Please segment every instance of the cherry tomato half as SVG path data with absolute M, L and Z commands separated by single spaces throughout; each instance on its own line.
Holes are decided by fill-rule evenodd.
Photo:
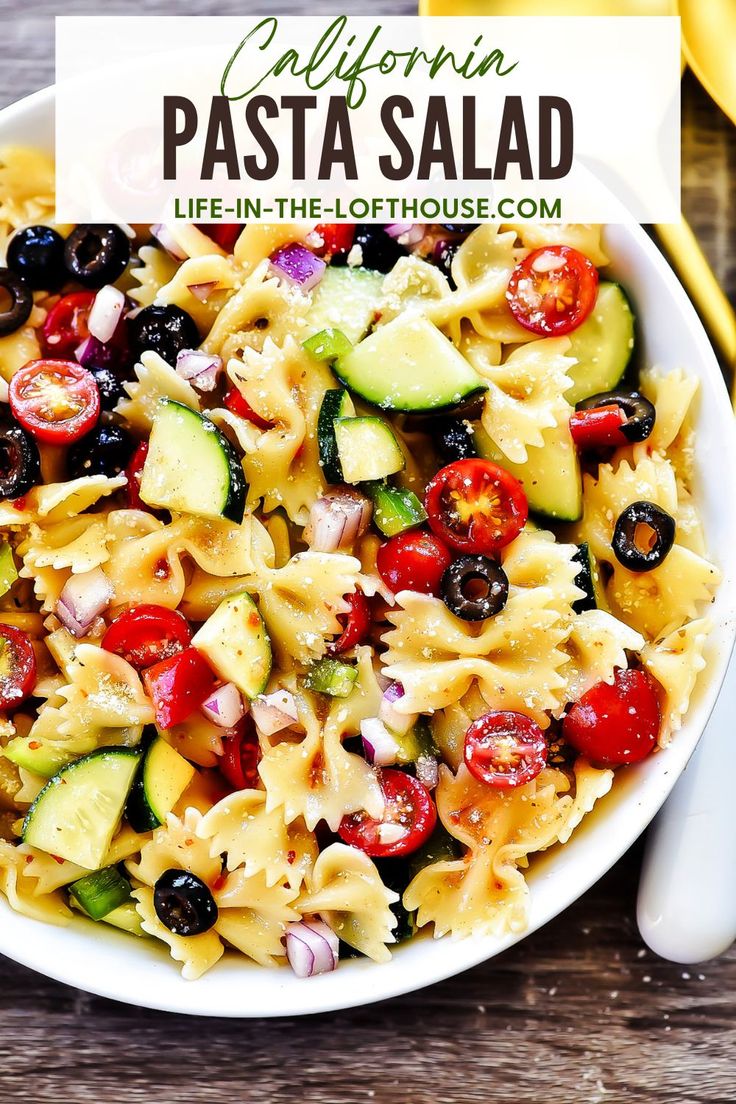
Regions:
M 514 317 L 524 328 L 542 336 L 560 336 L 575 330 L 588 316 L 596 303 L 598 284 L 598 271 L 590 260 L 574 248 L 562 245 L 550 245 L 534 250 L 513 270 L 508 286 L 506 297 Z
M 153 703 L 157 727 L 167 729 L 186 720 L 205 700 L 215 687 L 217 680 L 208 663 L 195 647 L 190 647 L 144 670 L 142 676 L 145 689 Z
M 129 608 L 112 621 L 102 638 L 101 646 L 105 649 L 119 655 L 140 671 L 181 652 L 190 644 L 192 637 L 191 628 L 183 615 L 175 610 L 153 604 L 142 604 Z
M 60 360 L 35 360 L 28 363 L 13 376 L 9 385 L 9 400 L 12 413 L 22 426 L 38 440 L 52 444 L 69 444 L 78 440 L 93 428 L 98 419 L 101 406 L 99 390 L 93 375 L 75 362 Z
M 342 634 L 328 645 L 328 651 L 330 655 L 340 654 L 363 642 L 368 635 L 371 621 L 371 612 L 368 600 L 362 591 L 356 591 L 344 597 L 349 606 L 348 612 L 338 615 L 338 619 L 344 627 Z
M 338 829 L 338 833 L 344 842 L 361 850 L 370 856 L 379 858 L 404 856 L 417 850 L 432 835 L 437 819 L 437 811 L 431 795 L 424 785 L 415 778 L 399 770 L 383 769 L 380 780 L 385 803 L 383 819 L 379 821 L 362 812 L 353 813 L 343 819 Z
M 470 725 L 465 735 L 464 758 L 468 770 L 479 781 L 498 789 L 511 789 L 525 784 L 537 776 L 547 762 L 547 744 L 542 730 L 529 716 L 513 711 L 492 711 L 479 718 Z
M 346 223 L 338 224 L 320 224 L 315 228 L 325 244 L 315 250 L 320 256 L 342 256 L 347 255 L 352 247 L 355 233 L 355 225 Z
M 513 540 L 525 525 L 528 515 L 528 503 L 522 486 L 513 475 L 487 460 L 473 458 L 454 462 L 441 469 L 429 483 L 425 497 L 425 506 L 431 528 L 446 544 L 461 551 L 479 554 L 493 555 Z
M 243 229 L 243 224 L 235 224 L 217 223 L 215 224 L 196 224 L 198 229 L 212 240 L 218 245 L 227 253 L 232 253 L 235 245 Z
M 626 415 L 621 407 L 613 404 L 573 412 L 569 420 L 570 431 L 575 444 L 581 452 L 608 447 L 617 447 L 630 443 L 622 431 L 622 426 L 626 424 Z
M 646 671 L 639 669 L 616 669 L 613 684 L 602 682 L 596 684 L 574 704 L 564 719 L 562 729 L 563 737 L 579 752 L 596 765 L 614 767 L 643 760 L 654 748 L 660 731 L 661 717 L 658 684 Z
M 140 488 L 143 470 L 149 447 L 148 441 L 141 441 L 137 447 L 125 471 L 127 481 L 126 494 L 129 509 L 150 510 L 140 497 Z
M 64 295 L 49 312 L 44 323 L 42 331 L 44 349 L 50 356 L 63 358 L 74 354 L 78 346 L 89 337 L 88 318 L 96 297 L 96 291 L 80 291 Z
M 232 412 L 254 424 L 257 428 L 266 429 L 272 428 L 270 423 L 257 414 L 250 405 L 237 388 L 234 386 L 229 389 L 224 398 L 224 405 Z
M 36 683 L 37 670 L 36 659 L 31 638 L 23 631 L 13 626 L 0 624 L 0 709 L 11 709 L 22 703 L 32 692 Z
M 380 546 L 376 558 L 377 569 L 383 581 L 395 595 L 404 589 L 438 596 L 443 574 L 452 562 L 452 555 L 444 543 L 434 534 L 420 531 L 409 531 L 394 536 Z
M 223 753 L 218 763 L 220 772 L 235 790 L 252 789 L 259 787 L 258 765 L 262 756 L 254 723 L 250 715 L 246 715 L 235 727 L 223 732 Z

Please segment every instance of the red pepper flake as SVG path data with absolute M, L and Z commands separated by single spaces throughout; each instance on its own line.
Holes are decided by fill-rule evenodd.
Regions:
M 34 857 L 33 855 L 26 855 L 25 860 L 26 864 L 28 864 L 32 862 Z
M 193 846 L 195 842 L 193 838 L 189 838 L 184 841 L 185 842 L 185 846 L 189 847 Z
M 26 507 L 27 500 L 27 496 L 22 496 L 12 501 L 12 506 L 16 511 L 22 512 Z
M 64 864 L 65 860 L 62 858 L 56 855 L 51 854 L 53 855 L 51 856 L 57 864 L 62 865 Z
M 168 561 L 165 557 L 161 557 L 155 564 L 153 573 L 156 578 L 164 580 L 169 578 L 171 575 L 171 567 Z
M 254 611 L 250 613 L 248 618 L 248 622 L 250 626 L 256 628 L 260 626 L 261 622 L 261 618 L 257 612 Z
M 28 746 L 30 750 L 37 750 L 42 747 L 42 743 L 37 740 L 33 740 L 29 742 Z
M 224 886 L 227 879 L 227 875 L 223 870 L 213 882 L 211 887 L 213 892 L 219 892 Z
M 287 862 L 292 866 L 296 859 L 296 852 L 293 850 L 289 850 L 287 854 Z

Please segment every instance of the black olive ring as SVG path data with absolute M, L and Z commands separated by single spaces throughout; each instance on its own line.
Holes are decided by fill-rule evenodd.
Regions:
M 33 305 L 33 298 L 31 290 L 21 278 L 9 268 L 0 267 L 0 290 L 4 291 L 10 299 L 9 305 L 4 309 L 0 310 L 0 336 L 4 336 L 17 330 L 29 319 Z
M 484 620 L 499 613 L 505 606 L 508 598 L 509 584 L 506 574 L 498 563 L 482 555 L 466 555 L 460 557 L 451 564 L 444 573 L 441 582 L 441 595 L 449 610 L 458 617 L 467 621 L 477 621 Z M 468 592 L 473 584 L 480 584 L 476 593 Z
M 634 442 L 646 440 L 651 434 L 655 424 L 656 414 L 654 405 L 638 392 L 611 391 L 596 394 L 576 404 L 576 410 L 581 411 L 609 405 L 617 405 L 625 412 L 626 420 L 620 427 L 621 433 L 630 441 Z
M 23 496 L 34 486 L 41 482 L 40 460 L 39 451 L 35 441 L 17 422 L 2 422 L 0 426 L 0 498 L 14 499 Z
M 624 510 L 616 521 L 612 542 L 612 547 L 618 561 L 631 572 L 645 572 L 658 567 L 664 560 L 672 548 L 675 537 L 676 526 L 674 518 L 659 506 L 647 501 L 641 500 L 633 503 Z M 654 534 L 654 541 L 650 548 L 643 549 L 637 541 L 637 530 L 639 526 L 647 526 Z
M 209 887 L 198 877 L 191 872 L 175 868 L 167 870 L 159 877 L 154 886 L 153 901 L 157 917 L 167 929 L 180 936 L 194 936 L 210 930 L 218 919 L 218 908 Z
M 67 238 L 64 247 L 64 264 L 70 276 L 87 288 L 97 289 L 114 282 L 124 271 L 130 259 L 130 243 L 124 231 L 117 225 L 95 225 L 79 224 Z

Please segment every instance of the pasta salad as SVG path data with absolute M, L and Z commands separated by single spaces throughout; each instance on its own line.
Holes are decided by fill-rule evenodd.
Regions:
M 566 840 L 613 783 L 615 770 L 661 751 L 681 724 L 698 674 L 719 572 L 708 559 L 692 491 L 696 378 L 640 364 L 634 315 L 624 288 L 610 278 L 600 228 L 588 225 L 284 225 L 54 226 L 52 165 L 37 151 L 12 148 L 0 157 L 0 402 L 0 888 L 14 910 L 60 924 L 75 914 L 166 944 L 188 980 L 201 976 L 230 948 L 263 966 L 288 965 L 302 978 L 333 970 L 341 958 L 362 955 L 384 963 L 395 944 L 425 929 L 436 936 L 522 932 L 530 902 L 525 870 L 536 854 Z

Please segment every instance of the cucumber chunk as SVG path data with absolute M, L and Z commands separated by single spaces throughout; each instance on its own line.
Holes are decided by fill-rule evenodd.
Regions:
M 232 446 L 210 420 L 180 403 L 166 399 L 160 405 L 154 420 L 140 486 L 140 497 L 148 505 L 208 518 L 225 517 L 238 523 L 243 520 L 246 492 L 246 484 L 242 466 Z
M 24 820 L 22 831 L 23 841 L 41 850 L 69 861 L 89 870 L 97 870 L 103 861 L 119 823 L 132 785 L 140 758 L 140 748 L 106 747 L 93 752 L 63 767 L 45 786 L 31 806 Z
M 400 316 L 376 330 L 335 363 L 334 370 L 345 386 L 373 404 L 385 409 L 409 412 L 436 411 L 451 409 L 486 390 L 486 385 L 470 364 L 440 330 L 425 318 L 409 314 Z
M 147 937 L 143 929 L 140 915 L 138 914 L 134 900 L 130 899 L 119 905 L 101 918 L 99 922 L 105 923 L 138 937 Z M 73 896 L 69 902 L 72 907 L 89 918 L 93 919 Z
M 379 480 L 404 469 L 405 457 L 389 425 L 378 417 L 370 417 L 336 418 L 333 423 L 338 455 L 344 481 L 351 484 L 371 480 Z
M 3 752 L 4 756 L 16 765 L 37 775 L 47 779 L 52 777 L 73 759 L 73 755 L 59 747 L 30 736 L 18 736 L 9 741 Z
M 615 283 L 603 282 L 599 287 L 595 307 L 585 322 L 570 334 L 571 347 L 567 355 L 576 358 L 577 362 L 568 372 L 574 386 L 564 394 L 566 399 L 573 406 L 584 399 L 596 394 L 614 389 L 622 379 L 634 350 L 634 317 L 628 300 L 621 286 Z
M 126 807 L 126 817 L 136 832 L 143 832 L 154 829 L 162 824 L 194 777 L 195 768 L 160 736 L 156 736 L 150 744 L 140 767 Z
M 305 678 L 305 685 L 307 689 L 338 698 L 347 698 L 352 691 L 358 676 L 357 668 L 340 662 L 334 659 L 326 658 L 313 664 Z
M 94 872 L 76 881 L 69 886 L 69 893 L 92 919 L 99 920 L 132 897 L 130 883 L 123 877 L 115 866 L 109 866 Z
M 438 757 L 440 753 L 435 743 L 429 722 L 423 717 L 419 719 L 405 735 L 393 733 L 399 749 L 398 762 L 404 765 L 417 762 L 422 757 Z
M 319 332 L 303 342 L 303 346 L 316 360 L 325 361 L 333 360 L 340 356 L 347 355 L 352 348 L 352 344 L 342 331 L 332 328 L 328 328 Z
M 365 489 L 372 499 L 374 507 L 373 520 L 378 529 L 387 537 L 393 536 L 422 524 L 427 518 L 427 514 L 422 503 L 413 491 L 404 488 L 394 487 L 382 482 L 366 483 Z
M 12 547 L 8 542 L 4 542 L 0 547 L 0 597 L 6 594 L 11 588 L 17 579 L 18 574 L 14 559 Z
M 272 664 L 272 655 L 270 639 L 262 618 L 253 600 L 247 592 L 243 591 L 225 599 L 194 636 L 192 643 L 209 661 L 214 669 L 224 681 L 233 682 L 247 698 L 252 699 L 264 691 L 269 678 Z
M 326 390 L 320 409 L 318 418 L 317 433 L 320 458 L 325 478 L 329 484 L 343 483 L 343 475 L 335 437 L 334 422 L 336 418 L 355 416 L 355 408 L 348 392 L 343 387 Z
M 543 431 L 544 443 L 542 447 L 528 448 L 528 460 L 523 463 L 513 463 L 505 457 L 480 425 L 476 426 L 475 439 L 479 455 L 494 462 L 515 476 L 523 485 L 531 511 L 551 520 L 568 521 L 578 520 L 582 514 L 582 480 L 578 456 L 571 437 L 567 422 Z
M 328 329 L 338 330 L 354 345 L 366 334 L 376 318 L 384 279 L 383 274 L 360 268 L 328 266 L 314 294 L 311 306 L 306 316 L 306 322 L 312 334 Z

